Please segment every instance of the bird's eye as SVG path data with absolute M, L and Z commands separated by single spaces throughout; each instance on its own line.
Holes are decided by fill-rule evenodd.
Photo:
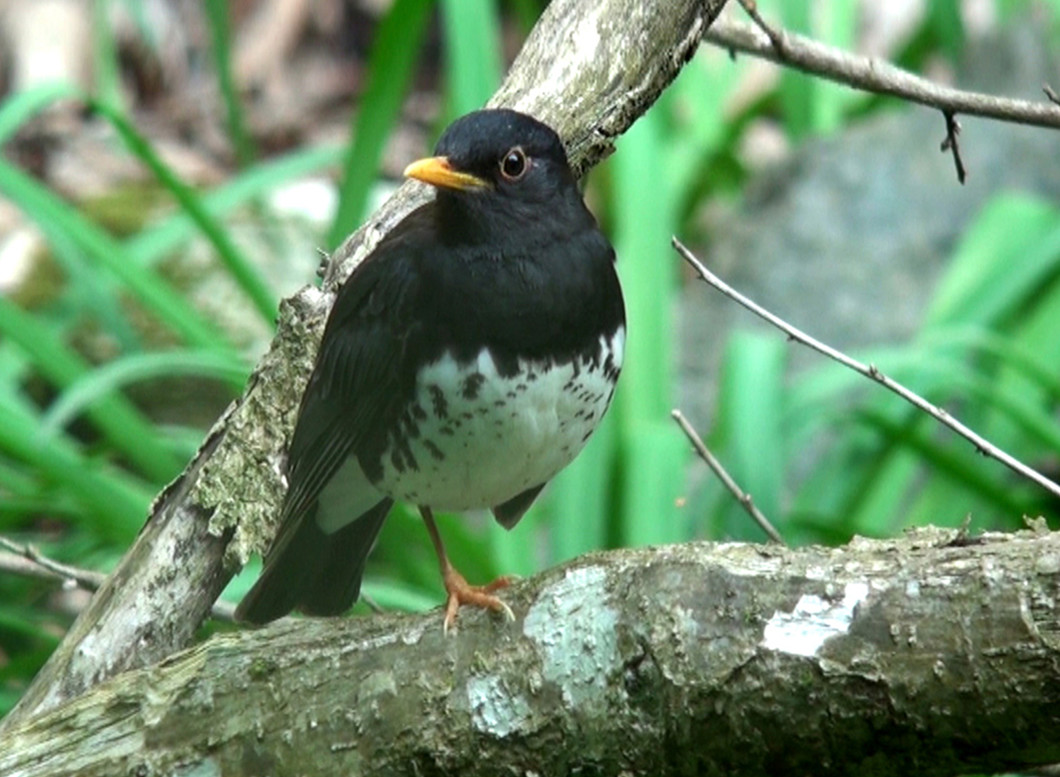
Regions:
M 510 181 L 515 181 L 521 178 L 526 172 L 529 167 L 529 162 L 524 151 L 521 147 L 517 146 L 509 150 L 500 161 L 500 169 L 503 176 Z

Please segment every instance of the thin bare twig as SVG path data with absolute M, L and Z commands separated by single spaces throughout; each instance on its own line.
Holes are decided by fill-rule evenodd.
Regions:
M 950 151 L 952 154 L 959 183 L 963 185 L 966 181 L 967 174 L 960 151 L 958 139 L 961 129 L 961 125 L 956 119 L 953 112 L 944 109 L 943 114 L 946 125 L 946 136 L 939 147 L 942 152 Z
M 894 96 L 954 114 L 974 115 L 1016 123 L 1060 129 L 1060 105 L 1053 102 L 1020 100 L 961 90 L 937 84 L 887 62 L 850 53 L 792 32 L 772 30 L 772 36 L 756 25 L 732 20 L 718 19 L 705 33 L 704 40 L 724 49 L 753 55 L 865 91 Z M 774 40 L 779 38 L 783 41 L 779 47 Z
M 786 53 L 786 44 L 783 30 L 777 30 L 764 19 L 758 11 L 756 0 L 738 0 L 741 6 L 747 14 L 762 31 L 766 34 L 777 53 L 782 56 Z
M 1018 474 L 1034 482 L 1054 495 L 1060 497 L 1060 486 L 1056 483 L 999 448 L 966 426 L 951 415 L 884 374 L 873 364 L 864 364 L 806 334 L 738 292 L 707 269 L 675 236 L 671 243 L 677 251 L 705 282 L 779 329 L 790 338 L 879 383 L 911 404 L 928 414 L 972 443 L 978 452 L 1000 462 Z
M 1051 102 L 1060 106 L 1060 94 L 1057 93 L 1050 84 L 1044 83 L 1042 87 L 1044 93 Z
M 0 547 L 29 563 L 38 572 L 32 576 L 62 581 L 67 584 L 76 586 L 89 591 L 94 591 L 100 587 L 105 579 L 105 575 L 101 573 L 69 566 L 53 560 L 45 556 L 33 545 L 17 543 L 6 538 L 0 536 Z M 5 571 L 19 572 L 10 566 Z
M 45 556 L 33 545 L 17 543 L 0 535 L 0 545 L 7 553 L 0 553 L 0 571 L 16 574 L 21 576 L 58 581 L 67 586 L 73 586 L 92 592 L 101 587 L 107 576 L 102 573 L 83 569 L 58 562 Z M 212 615 L 216 620 L 234 622 L 234 606 L 223 602 L 218 602 L 213 605 Z
M 674 409 L 671 414 L 678 425 L 688 438 L 697 453 L 758 525 L 767 534 L 771 541 L 780 544 L 786 544 L 779 533 L 754 503 L 751 495 L 743 491 L 715 456 L 710 451 L 680 410 Z

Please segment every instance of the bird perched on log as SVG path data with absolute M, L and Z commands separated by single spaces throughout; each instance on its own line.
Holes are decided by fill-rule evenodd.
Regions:
M 437 554 L 448 599 L 443 627 L 448 631 L 463 604 L 512 613 L 495 593 L 508 579 L 472 587 L 449 562 L 432 512 L 489 508 L 502 526 L 512 529 L 548 481 L 575 458 L 608 410 L 622 365 L 625 336 L 624 306 L 612 249 L 582 199 L 559 136 L 545 124 L 512 110 L 481 110 L 458 119 L 442 134 L 433 156 L 410 164 L 404 175 L 436 187 L 436 199 L 411 212 L 376 247 L 341 286 L 326 325 L 315 366 L 302 399 L 287 459 L 287 486 L 279 531 L 265 557 L 263 573 L 236 610 L 238 620 L 265 623 L 296 609 L 311 615 L 336 615 L 348 609 L 358 596 L 366 560 L 395 499 L 418 505 Z

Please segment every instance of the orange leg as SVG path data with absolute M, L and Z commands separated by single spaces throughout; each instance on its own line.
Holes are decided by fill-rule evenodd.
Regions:
M 501 577 L 484 586 L 471 586 L 449 561 L 430 507 L 420 506 L 420 511 L 438 558 L 444 585 L 448 595 L 443 630 L 447 635 L 454 626 L 460 605 L 472 605 L 504 613 L 511 620 L 515 620 L 514 615 L 509 607 L 499 598 L 491 594 L 511 584 L 511 577 Z

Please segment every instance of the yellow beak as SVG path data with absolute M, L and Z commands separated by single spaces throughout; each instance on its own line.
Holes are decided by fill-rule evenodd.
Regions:
M 490 185 L 486 180 L 470 174 L 456 170 L 452 167 L 447 157 L 440 156 L 421 159 L 409 165 L 404 171 L 404 177 L 413 178 L 434 186 L 460 190 L 466 190 L 484 188 Z

